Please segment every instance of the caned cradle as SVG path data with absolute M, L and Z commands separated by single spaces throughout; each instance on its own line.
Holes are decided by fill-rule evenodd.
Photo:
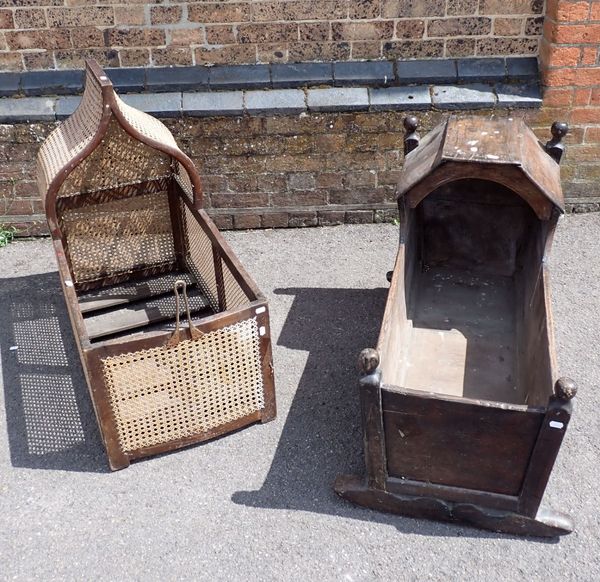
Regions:
M 130 461 L 212 438 L 258 421 L 266 422 L 276 416 L 268 308 L 266 300 L 203 209 L 200 178 L 191 160 L 180 150 L 169 130 L 158 120 L 125 104 L 115 93 L 109 79 L 95 62 L 87 61 L 85 93 L 75 113 L 53 131 L 41 146 L 37 160 L 39 189 L 43 199 L 56 254 L 63 291 L 94 407 L 112 470 L 128 466 Z

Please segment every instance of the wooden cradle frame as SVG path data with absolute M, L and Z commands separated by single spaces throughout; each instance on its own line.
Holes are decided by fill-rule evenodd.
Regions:
M 268 303 L 202 207 L 202 190 L 199 176 L 191 160 L 178 147 L 171 133 L 161 122 L 126 105 L 115 93 L 111 82 L 95 61 L 86 61 L 86 88 L 79 108 L 45 140 L 38 155 L 38 185 L 43 199 L 57 259 L 61 284 L 110 467 L 114 470 L 127 467 L 131 460 L 161 453 L 213 438 L 254 423 L 271 421 L 276 415 Z M 100 336 L 91 338 L 89 313 L 103 315 L 128 301 L 164 298 L 184 270 L 185 282 L 196 285 L 203 314 L 192 322 L 188 310 L 189 336 L 165 316 L 164 307 L 138 309 L 149 325 L 127 330 L 119 310 L 112 318 L 112 328 L 95 330 Z M 164 370 L 159 381 L 157 368 L 175 367 L 169 352 L 187 361 L 187 381 L 169 380 L 176 390 L 177 405 L 163 406 L 155 399 L 152 420 L 148 418 L 134 436 L 127 435 L 128 427 L 138 421 L 120 410 L 118 402 L 136 399 L 136 394 L 126 393 L 138 368 L 149 359 L 158 392 L 164 392 Z M 94 241 L 94 220 L 89 229 L 83 220 L 65 218 L 86 211 L 94 212 L 94 205 L 108 209 L 103 216 L 122 215 L 121 207 L 110 209 L 115 202 L 126 208 L 129 201 L 146 223 L 130 227 L 120 223 L 113 250 L 100 243 L 96 256 L 85 241 Z M 126 247 L 128 229 L 145 242 L 140 244 L 111 272 L 111 255 L 121 255 L 119 246 Z M 246 391 L 245 396 L 227 394 L 237 373 L 246 374 L 238 380 Z M 220 394 L 200 394 L 198 386 L 186 393 L 185 387 L 192 377 L 209 393 L 218 383 Z M 130 364 L 133 371 L 117 389 L 114 368 L 125 369 Z M 132 158 L 111 155 L 110 147 L 120 140 Z M 144 248 L 155 255 L 154 264 L 139 257 Z M 75 254 L 75 246 L 91 253 L 83 261 Z M 153 195 L 159 193 L 164 207 L 160 216 Z M 176 289 L 176 311 L 185 314 Z M 188 300 L 183 282 L 174 286 L 183 290 L 187 309 Z M 163 258 L 165 236 L 171 248 Z M 212 380 L 208 368 L 217 360 Z M 201 369 L 192 362 L 203 356 Z M 114 362 L 113 372 L 109 374 L 107 362 Z M 106 292 L 117 289 L 106 303 Z M 76 231 L 84 243 L 68 232 Z M 213 381 L 218 371 L 220 382 Z
M 554 536 L 572 532 L 573 524 L 568 516 L 541 506 L 542 497 L 571 416 L 576 387 L 570 379 L 557 379 L 548 272 L 546 261 L 559 215 L 563 212 L 558 163 L 563 152 L 561 140 L 568 130 L 565 124 L 555 123 L 552 128 L 553 138 L 543 147 L 521 120 L 449 119 L 419 142 L 416 118 L 406 119 L 405 165 L 399 188 L 400 243 L 394 271 L 387 274 L 391 284 L 377 349 L 365 349 L 359 358 L 361 407 L 367 477 L 338 476 L 334 490 L 346 500 L 374 509 L 414 517 L 465 523 L 499 532 L 539 536 Z M 414 272 L 424 270 L 423 202 L 429 194 L 451 188 L 460 181 L 478 180 L 493 183 L 503 196 L 510 190 L 527 202 L 531 231 L 525 231 L 526 247 L 521 256 L 522 264 L 516 298 L 521 298 L 522 308 L 517 307 L 518 344 L 516 351 L 533 362 L 523 366 L 518 381 L 526 386 L 525 402 L 517 403 L 439 393 L 435 387 L 418 389 L 400 383 L 399 362 L 408 359 L 406 324 L 415 293 Z

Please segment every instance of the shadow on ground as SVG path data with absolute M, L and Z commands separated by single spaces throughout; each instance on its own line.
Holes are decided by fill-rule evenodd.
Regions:
M 293 295 L 294 300 L 278 341 L 279 346 L 308 352 L 308 359 L 291 406 L 269 471 L 263 486 L 257 491 L 239 491 L 231 497 L 235 503 L 258 508 L 291 509 L 340 516 L 392 525 L 402 532 L 431 536 L 494 538 L 501 534 L 471 528 L 394 516 L 354 506 L 338 498 L 333 491 L 333 483 L 338 474 L 365 475 L 358 393 L 358 373 L 354 367 L 358 355 L 363 348 L 376 346 L 388 289 L 347 289 L 295 288 L 274 290 L 276 294 Z M 556 543 L 554 539 L 538 539 L 544 543 Z
M 73 335 L 57 272 L 38 275 L 3 279 L 0 288 L 0 347 L 9 445 L 12 465 L 16 467 L 94 472 L 107 472 L 107 464 Z

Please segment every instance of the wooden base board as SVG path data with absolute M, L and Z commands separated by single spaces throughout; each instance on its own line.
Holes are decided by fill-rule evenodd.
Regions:
M 403 361 L 398 385 L 407 388 L 457 396 L 521 404 L 525 402 L 523 387 L 518 391 L 515 350 L 516 340 L 514 284 L 509 277 L 474 274 L 457 269 L 431 268 L 418 274 L 416 299 L 409 315 L 412 323 L 408 339 L 407 357 Z
M 155 324 L 161 322 L 172 322 L 175 318 L 175 300 L 173 288 L 176 281 L 181 280 L 187 284 L 190 308 L 191 312 L 197 317 L 199 313 L 212 313 L 209 301 L 190 273 L 180 271 L 161 275 L 141 280 L 134 280 L 80 294 L 78 299 L 81 311 L 84 315 L 84 321 L 89 338 L 93 341 L 102 340 L 107 337 L 125 333 L 134 333 L 149 329 Z M 185 305 L 180 303 L 180 316 L 185 314 Z
M 368 487 L 365 479 L 357 476 L 340 475 L 333 486 L 337 494 L 344 499 L 361 506 L 380 511 L 417 518 L 448 522 L 461 523 L 484 529 L 506 534 L 542 537 L 555 537 L 570 533 L 573 529 L 573 524 L 570 518 L 564 514 L 540 507 L 535 518 L 512 512 L 495 510 L 472 504 L 451 502 L 432 497 L 421 497 L 395 494 L 387 491 Z

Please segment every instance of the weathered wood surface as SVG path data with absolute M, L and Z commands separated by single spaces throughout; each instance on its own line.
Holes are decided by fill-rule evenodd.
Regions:
M 91 315 L 84 320 L 89 338 L 94 339 L 126 331 L 140 328 L 159 321 L 173 320 L 176 314 L 175 305 L 175 296 L 170 293 L 163 296 L 155 297 L 127 304 L 127 306 Z M 210 303 L 199 288 L 191 288 L 188 294 L 191 312 L 195 314 L 201 311 L 210 310 Z M 179 313 L 183 316 L 185 311 L 184 306 L 180 305 Z
M 369 508 L 409 517 L 466 524 L 500 533 L 552 538 L 570 533 L 573 529 L 573 524 L 569 517 L 561 513 L 541 507 L 534 518 L 511 511 L 501 511 L 470 503 L 452 503 L 430 496 L 412 496 L 396 494 L 386 490 L 370 488 L 360 477 L 343 475 L 337 478 L 334 489 L 341 497 L 353 503 Z
M 522 488 L 519 510 L 524 514 L 532 516 L 536 514 L 541 504 L 544 493 L 573 411 L 573 399 L 577 392 L 577 386 L 571 379 L 561 378 L 555 383 L 555 395 L 551 397 L 545 417 L 529 462 L 528 468 Z
M 398 384 L 402 367 L 398 364 L 406 358 L 411 330 L 411 322 L 408 316 L 412 284 L 416 276 L 418 256 L 416 234 L 416 229 L 412 217 L 404 217 L 401 226 L 401 240 L 396 260 L 377 346 L 381 359 L 381 369 L 383 382 L 390 384 Z
M 480 117 L 456 117 L 452 116 L 423 138 L 419 146 L 407 156 L 398 188 L 399 197 L 411 190 L 410 205 L 414 208 L 423 198 L 437 187 L 452 180 L 479 177 L 498 182 L 513 190 L 526 199 L 541 219 L 548 220 L 553 206 L 564 212 L 564 203 L 558 165 L 520 118 L 488 119 Z
M 195 284 L 195 280 L 191 274 L 182 271 L 178 271 L 144 279 L 128 281 L 119 285 L 101 288 L 88 292 L 83 292 L 78 295 L 79 306 L 82 313 L 87 313 L 157 296 L 173 292 L 174 283 L 178 280 L 184 280 L 191 289 Z
M 401 239 L 378 344 L 382 360 L 379 368 L 361 381 L 362 410 L 367 468 L 366 479 L 341 476 L 334 487 L 341 497 L 366 507 L 410 516 L 467 523 L 491 530 L 522 535 L 554 536 L 569 533 L 574 526 L 568 517 L 539 506 L 571 414 L 572 381 L 558 381 L 555 396 L 547 400 L 556 368 L 546 259 L 562 203 L 557 164 L 521 120 L 450 120 L 429 133 L 406 158 L 400 193 Z
M 426 394 L 401 393 L 382 389 L 382 402 L 388 472 L 390 476 L 511 495 L 519 493 L 543 418 L 543 414 L 531 411 L 519 411 L 432 397 Z
M 395 363 L 399 371 L 397 385 L 406 388 L 464 397 L 518 404 L 525 403 L 524 388 L 518 385 L 516 373 L 516 338 L 514 296 L 514 286 L 511 278 L 476 274 L 448 268 L 432 268 L 419 274 L 411 316 L 412 326 L 406 337 L 405 358 Z
M 420 228 L 423 238 L 423 263 L 427 266 L 445 265 L 495 275 L 511 276 L 515 272 L 517 255 L 535 220 L 535 215 L 522 199 L 509 189 L 498 184 L 477 179 L 455 181 L 440 187 L 424 198 L 418 209 Z
M 375 349 L 364 349 L 359 356 L 358 367 L 362 375 L 359 385 L 361 410 L 363 421 L 364 436 L 363 440 L 368 479 L 371 487 L 383 488 L 387 475 L 384 442 L 384 432 L 381 399 L 381 372 L 378 368 L 380 361 L 380 355 Z

